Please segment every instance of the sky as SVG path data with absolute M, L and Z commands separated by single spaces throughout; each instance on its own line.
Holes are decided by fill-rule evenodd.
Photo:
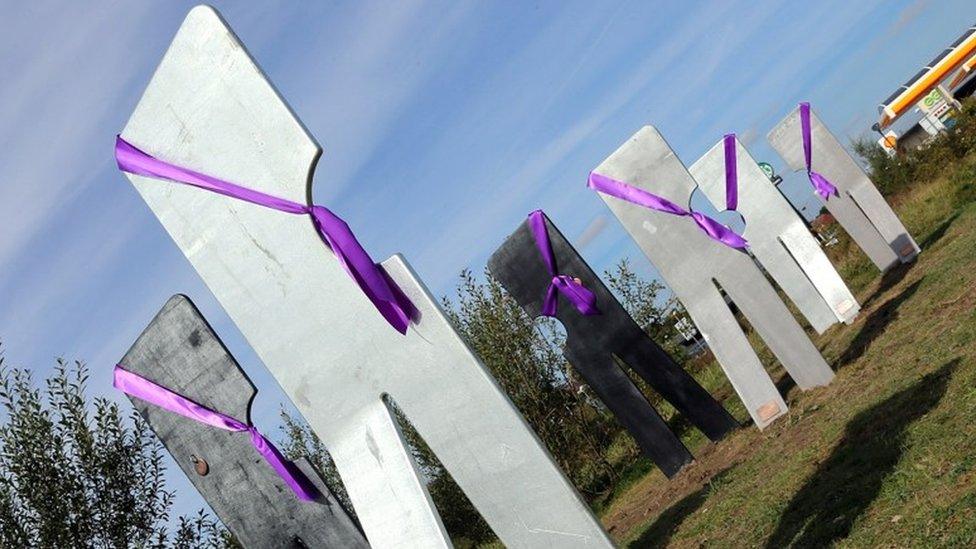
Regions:
M 377 262 L 402 252 L 435 295 L 452 295 L 460 270 L 482 271 L 489 255 L 535 208 L 542 208 L 599 273 L 626 257 L 646 277 L 655 272 L 600 200 L 584 187 L 587 173 L 645 123 L 657 126 L 687 166 L 728 132 L 736 132 L 757 160 L 769 162 L 785 177 L 784 193 L 805 212 L 819 209 L 806 181 L 789 171 L 765 141 L 765 134 L 801 100 L 810 101 L 823 121 L 844 141 L 870 135 L 878 104 L 976 19 L 976 5 L 970 0 L 683 1 L 436 2 L 405 0 L 394 2 L 213 2 L 324 150 L 314 178 L 313 196 L 345 219 Z M 56 357 L 85 360 L 92 370 L 91 392 L 128 403 L 110 388 L 111 369 L 170 295 L 183 292 L 194 301 L 260 389 L 251 414 L 256 425 L 276 437 L 278 407 L 291 404 L 115 164 L 111 148 L 192 2 L 19 2 L 0 0 L 0 253 L 0 337 L 8 365 L 32 368 L 39 379 L 50 373 Z M 191 512 L 203 504 L 179 472 L 172 472 L 179 512 Z M 729 219 L 696 195 L 692 205 L 721 219 Z

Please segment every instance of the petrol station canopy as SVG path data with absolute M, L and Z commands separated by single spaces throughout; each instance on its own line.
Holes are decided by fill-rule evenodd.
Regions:
M 954 71 L 961 69 L 949 85 L 950 90 L 963 82 L 976 67 L 976 23 L 968 28 L 965 32 L 884 101 L 879 107 L 880 120 L 879 125 L 882 129 L 887 127 L 909 110 Z

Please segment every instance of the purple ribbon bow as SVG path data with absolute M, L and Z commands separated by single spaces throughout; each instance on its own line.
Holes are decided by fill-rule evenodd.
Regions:
M 130 395 L 192 420 L 217 428 L 233 432 L 248 432 L 253 446 L 302 501 L 313 501 L 319 497 L 319 492 L 303 473 L 281 455 L 277 448 L 254 427 L 223 414 L 210 409 L 117 365 L 114 370 L 114 387 Z
M 690 216 L 708 237 L 730 247 L 740 249 L 746 248 L 748 244 L 745 239 L 724 225 L 713 219 L 698 212 L 687 210 L 660 196 L 597 173 L 591 172 L 588 179 L 588 187 L 595 190 L 623 200 L 645 208 L 677 216 Z
M 128 173 L 161 179 L 192 186 L 290 214 L 308 214 L 321 238 L 333 252 L 343 268 L 357 284 L 391 326 L 401 333 L 406 333 L 411 317 L 412 305 L 362 247 L 347 224 L 324 206 L 301 204 L 267 194 L 162 161 L 142 151 L 118 136 L 115 147 L 115 154 L 119 169 Z
M 812 170 L 812 148 L 810 106 L 809 102 L 803 102 L 799 104 L 803 145 L 806 169 L 809 178 L 816 191 L 824 200 L 828 200 L 831 195 L 838 196 L 838 190 L 830 181 L 820 174 Z
M 726 189 L 726 210 L 737 210 L 737 168 L 736 145 L 736 138 L 734 133 L 725 135 L 723 141 L 724 147 L 725 167 Z
M 555 317 L 557 312 L 558 293 L 562 293 L 574 306 L 580 313 L 586 316 L 601 314 L 596 305 L 596 296 L 589 290 L 570 276 L 557 274 L 555 259 L 542 210 L 535 210 L 528 215 L 529 226 L 537 246 L 552 277 L 542 306 L 541 315 Z

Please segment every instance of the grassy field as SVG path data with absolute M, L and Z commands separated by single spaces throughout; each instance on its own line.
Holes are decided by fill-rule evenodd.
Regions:
M 924 250 L 916 262 L 881 276 L 856 248 L 843 243 L 831 251 L 832 258 L 864 307 L 854 325 L 837 327 L 813 339 L 838 374 L 830 386 L 802 393 L 792 385 L 764 348 L 761 353 L 791 406 L 790 413 L 762 432 L 749 425 L 719 444 L 710 444 L 694 429 L 684 429 L 684 437 L 696 456 L 696 462 L 670 481 L 642 460 L 597 510 L 611 535 L 624 546 L 815 547 L 827 546 L 872 547 L 976 546 L 976 294 L 976 156 L 970 155 L 929 181 L 921 181 L 888 199 Z M 716 364 L 707 364 L 695 376 L 743 422 L 748 418 Z

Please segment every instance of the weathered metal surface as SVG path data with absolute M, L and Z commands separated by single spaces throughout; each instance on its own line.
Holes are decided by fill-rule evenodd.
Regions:
M 650 210 L 601 193 L 601 197 L 653 264 L 684 306 L 707 342 L 758 427 L 762 428 L 787 411 L 787 407 L 725 301 L 718 286 L 726 292 L 800 387 L 806 389 L 827 384 L 834 374 L 749 255 L 709 239 L 690 218 L 674 216 Z M 697 184 L 661 135 L 652 126 L 645 126 L 598 166 L 596 172 L 646 190 L 686 207 Z
M 771 276 L 789 297 L 819 334 L 838 321 L 849 323 L 855 318 L 860 308 L 856 300 L 800 217 L 762 170 L 740 142 L 736 139 L 736 149 L 738 189 L 738 210 L 745 222 L 744 236 L 750 244 L 749 249 Z M 688 169 L 708 199 L 720 210 L 725 206 L 725 158 L 723 141 L 720 141 Z
M 451 544 L 383 395 L 395 401 L 504 543 L 511 547 L 599 547 L 612 545 L 601 527 L 489 373 L 455 331 L 434 298 L 401 256 L 393 256 L 380 265 L 418 309 L 406 336 L 392 330 L 319 238 L 308 217 L 286 214 L 192 188 L 138 176 L 129 176 L 135 187 L 332 454 L 369 542 L 375 547 L 443 547 Z M 121 136 L 154 156 L 289 200 L 304 202 L 309 200 L 311 172 L 321 150 L 215 11 L 204 6 L 190 11 Z
M 672 476 L 693 459 L 690 453 L 670 429 L 614 360 L 614 355 L 633 370 L 712 440 L 719 440 L 739 425 L 721 405 L 647 336 L 548 217 L 544 217 L 559 273 L 580 279 L 583 285 L 595 294 L 599 315 L 583 316 L 561 295 L 556 317 L 566 329 L 566 342 L 563 352 L 569 362 L 633 436 L 644 453 L 653 460 L 666 475 Z M 539 317 L 551 276 L 539 252 L 528 224 L 524 222 L 493 254 L 488 263 L 490 271 L 531 317 Z
M 898 263 L 910 262 L 920 252 L 919 247 L 863 170 L 811 109 L 812 169 L 820 173 L 836 186 L 839 194 L 821 202 L 877 267 L 882 272 Z M 789 115 L 770 131 L 767 137 L 770 144 L 793 171 L 806 170 L 803 148 L 799 112 L 797 107 Z
M 368 546 L 362 534 L 308 462 L 303 459 L 295 463 L 323 495 L 319 500 L 312 502 L 301 501 L 252 446 L 248 433 L 231 433 L 193 421 L 137 398 L 128 398 L 145 419 L 191 482 L 224 524 L 245 547 L 305 547 L 364 548 Z M 212 409 L 249 423 L 251 403 L 256 395 L 255 387 L 190 300 L 182 295 L 171 297 L 120 362 L 124 368 Z

